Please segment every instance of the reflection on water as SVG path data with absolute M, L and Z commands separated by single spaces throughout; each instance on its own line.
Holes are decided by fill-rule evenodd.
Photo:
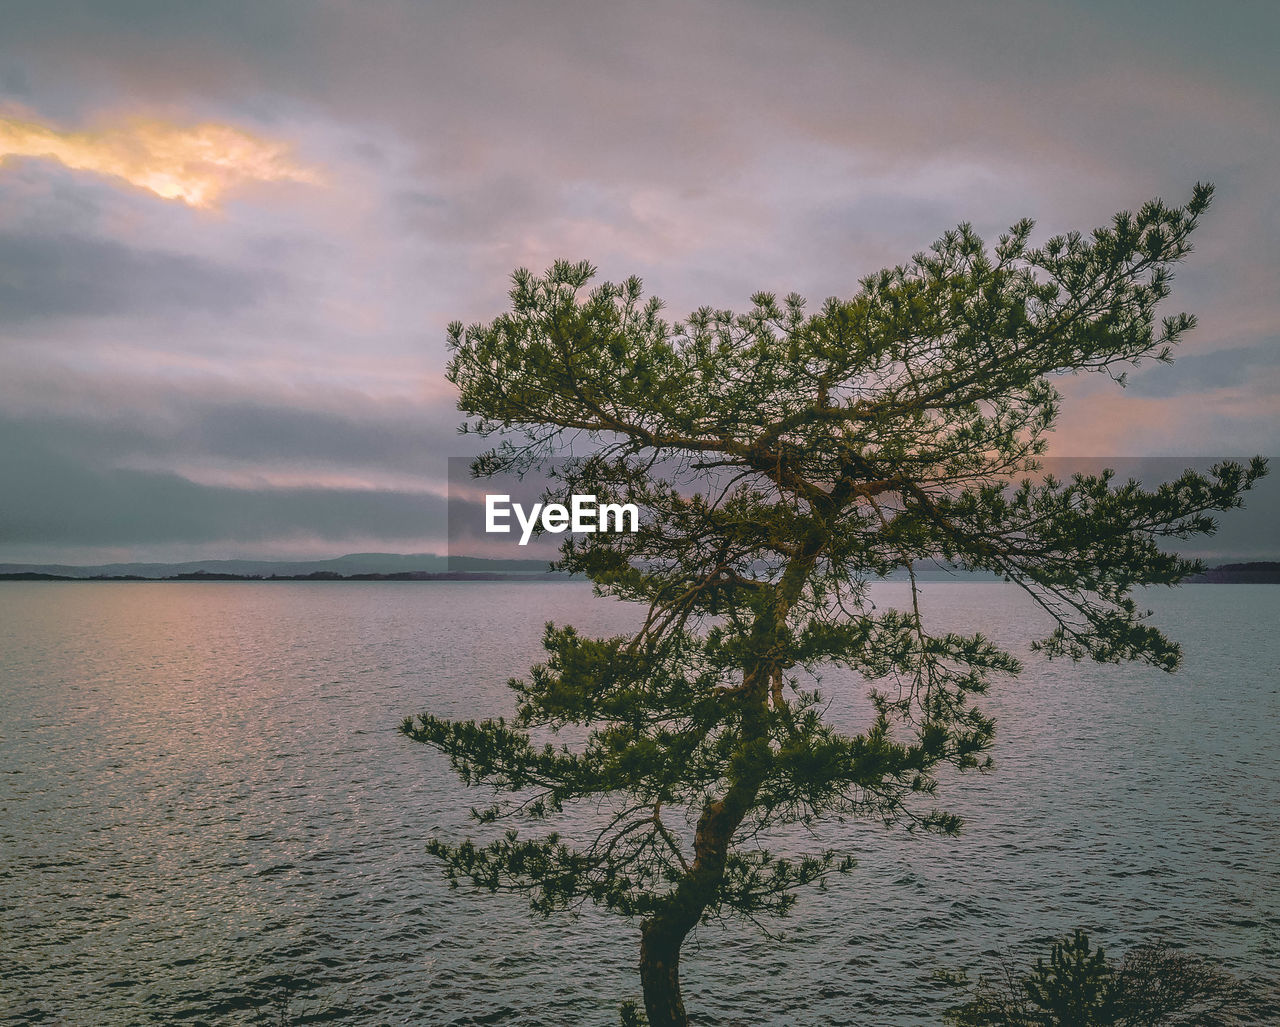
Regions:
M 247 1023 L 281 976 L 304 982 L 296 1010 L 347 1022 L 536 1025 L 616 1023 L 618 998 L 637 995 L 635 926 L 593 912 L 541 921 L 518 898 L 449 891 L 421 849 L 427 835 L 465 833 L 468 796 L 440 757 L 395 733 L 403 715 L 424 708 L 456 717 L 510 712 L 505 680 L 538 658 L 542 622 L 550 618 L 602 632 L 626 629 L 635 610 L 593 598 L 583 584 L 423 583 L 313 584 L 0 583 L 0 1019 L 54 1023 Z M 802 898 L 777 942 L 736 924 L 701 929 L 687 949 L 686 993 L 702 1024 L 925 1024 L 946 1001 L 930 978 L 936 966 L 988 965 L 999 952 L 1085 925 L 1116 949 L 1163 934 L 1251 973 L 1280 969 L 1276 746 L 1279 588 L 1264 586 L 1194 586 L 1148 599 L 1189 654 L 1184 670 L 1172 677 L 1140 668 L 1030 663 L 1019 681 L 998 684 L 990 704 L 998 715 L 997 772 L 943 788 L 942 799 L 968 819 L 961 839 L 911 838 L 863 823 L 829 835 L 859 853 L 858 871 Z M 926 599 L 938 622 L 1016 642 L 1040 625 L 1015 592 L 998 584 L 929 584 Z M 867 715 L 852 682 L 831 675 L 832 716 L 855 728 Z M 880 585 L 879 604 L 901 600 L 900 585 Z

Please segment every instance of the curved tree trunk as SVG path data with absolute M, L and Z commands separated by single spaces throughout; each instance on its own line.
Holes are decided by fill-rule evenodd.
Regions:
M 739 746 L 730 772 L 730 785 L 722 799 L 706 804 L 699 818 L 694 839 L 694 861 L 689 871 L 669 897 L 664 907 L 642 923 L 640 972 L 649 1027 L 687 1027 L 687 1016 L 680 991 L 679 966 L 681 945 L 720 891 L 731 840 L 755 803 L 771 759 L 767 708 L 782 673 L 772 654 L 780 630 L 822 547 L 823 538 L 815 529 L 806 540 L 802 553 L 791 561 L 780 583 L 774 607 L 757 616 L 751 638 L 755 658 L 746 665 L 741 690 L 735 694 L 740 718 Z
M 740 698 L 742 704 L 740 748 L 732 783 L 722 799 L 708 804 L 700 815 L 694 841 L 694 862 L 663 908 L 642 923 L 640 961 L 640 973 L 649 1027 L 687 1027 L 687 1016 L 680 992 L 679 967 L 681 945 L 716 897 L 723 880 L 727 856 L 732 838 L 752 807 L 766 773 L 769 752 L 766 714 L 772 667 L 761 663 L 747 675 Z

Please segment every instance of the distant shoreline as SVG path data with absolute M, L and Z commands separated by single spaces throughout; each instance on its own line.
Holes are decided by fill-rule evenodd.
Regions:
M 423 572 L 363 573 L 345 575 L 329 572 L 289 575 L 248 575 L 208 572 L 194 572 L 175 575 L 153 577 L 138 575 L 104 575 L 82 576 L 58 575 L 39 572 L 20 572 L 0 573 L 0 581 L 105 582 L 245 582 L 260 583 L 283 582 L 311 582 L 484 581 L 524 581 L 573 580 L 570 575 L 552 572 L 538 573 L 492 572 Z
M 1239 584 L 1280 584 L 1280 562 L 1270 561 L 1256 561 L 1254 562 L 1225 564 L 1207 570 L 1203 573 L 1189 577 L 1185 582 L 1216 584 L 1220 583 Z
M 245 574 L 199 571 L 159 576 L 131 575 L 67 575 L 33 571 L 0 572 L 0 581 L 101 582 L 294 582 L 490 582 L 573 581 L 576 576 L 553 572 L 455 571 L 415 571 L 341 574 L 333 571 L 318 571 L 302 574 Z M 1186 579 L 1183 584 L 1280 584 L 1280 562 L 1260 561 L 1219 565 Z M 957 575 L 955 581 L 986 581 L 985 577 Z

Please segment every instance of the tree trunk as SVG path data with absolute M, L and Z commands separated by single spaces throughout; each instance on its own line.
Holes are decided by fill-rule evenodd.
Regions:
M 644 1000 L 649 1027 L 687 1027 L 688 1021 L 680 990 L 679 973 L 680 949 L 684 935 L 677 937 L 660 920 L 653 919 L 643 922 L 640 955 L 640 972 Z
M 680 949 L 686 937 L 696 927 L 708 905 L 715 901 L 723 881 L 729 847 L 733 837 L 753 805 L 763 779 L 769 757 L 765 717 L 771 666 L 761 663 L 748 672 L 739 701 L 741 705 L 740 748 L 731 785 L 721 800 L 708 803 L 701 813 L 695 835 L 693 865 L 669 897 L 664 907 L 642 923 L 640 970 L 649 1027 L 687 1027 L 687 1016 L 680 993 L 679 972 Z
M 756 657 L 745 665 L 742 689 L 735 696 L 740 722 L 738 751 L 732 762 L 729 787 L 721 800 L 708 803 L 701 812 L 695 835 L 693 865 L 668 898 L 666 905 L 642 923 L 640 973 L 649 1027 L 687 1027 L 688 1019 L 680 992 L 679 965 L 681 946 L 722 887 L 729 847 L 734 836 L 754 804 L 771 759 L 767 719 L 773 682 L 781 683 L 781 671 L 771 654 L 779 633 L 821 546 L 822 538 L 815 531 L 807 541 L 805 554 L 791 562 L 781 584 L 779 597 L 773 609 L 757 616 L 751 636 Z

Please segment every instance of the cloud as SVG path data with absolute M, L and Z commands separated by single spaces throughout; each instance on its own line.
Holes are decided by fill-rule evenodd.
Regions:
M 1145 365 L 1140 371 L 1129 375 L 1128 395 L 1156 398 L 1168 398 L 1238 387 L 1259 398 L 1272 398 L 1280 393 L 1280 347 L 1273 338 L 1253 346 L 1223 348 L 1207 353 L 1178 354 L 1175 358 L 1176 375 L 1163 364 Z
M 66 369 L 60 393 L 34 377 L 8 382 L 0 370 L 0 553 L 11 559 L 45 559 L 73 549 L 123 547 L 155 553 L 180 544 L 202 551 L 288 553 L 393 548 L 402 551 L 444 550 L 444 466 L 432 441 L 448 436 L 457 418 L 450 407 L 330 389 L 277 391 L 198 379 L 182 384 L 160 377 L 141 382 Z
M 199 208 L 215 207 L 225 191 L 251 183 L 282 182 L 317 184 L 321 179 L 316 171 L 295 162 L 286 143 L 263 139 L 230 125 L 209 122 L 185 127 L 152 120 L 135 119 L 83 132 L 65 131 L 33 121 L 0 118 L 0 165 L 13 158 L 36 158 L 56 161 L 72 169 L 119 178 L 137 188 Z
M 1116 386 L 1102 376 L 1079 377 L 1056 381 L 1064 396 L 1060 417 L 1050 441 L 1050 452 L 1056 455 L 1097 455 L 1111 453 L 1164 455 L 1229 453 L 1246 456 L 1275 453 L 1280 439 L 1275 415 L 1277 403 L 1273 392 L 1252 382 L 1228 387 L 1195 389 L 1167 397 L 1142 396 Z
M 286 286 L 277 273 L 249 271 L 185 254 L 129 246 L 114 240 L 7 232 L 0 231 L 0 325 L 46 318 L 79 317 L 143 313 L 150 316 L 170 311 L 223 313 L 250 305 L 269 292 L 277 296 Z
M 373 537 L 427 540 L 444 536 L 445 502 L 443 496 L 426 492 L 340 487 L 242 488 L 200 484 L 175 473 L 97 466 L 80 454 L 60 452 L 44 444 L 40 436 L 29 436 L 18 446 L 12 434 L 0 451 L 0 478 L 20 501 L 0 505 L 0 544 L 7 553 L 19 548 L 31 551 L 54 546 L 145 546 L 175 542 L 196 546 L 273 540 L 286 545 L 319 538 L 338 546 Z
M 45 3 L 10 3 L 0 45 L 0 194 L 0 419 L 24 422 L 9 438 L 60 458 L 28 479 L 37 486 L 77 466 L 108 495 L 123 474 L 181 521 L 206 516 L 189 499 L 203 496 L 223 553 L 271 544 L 235 510 L 291 509 L 286 495 L 422 494 L 459 450 L 454 391 L 443 381 L 445 323 L 499 314 L 513 267 L 587 258 L 612 280 L 637 272 L 675 318 L 702 304 L 740 308 L 754 290 L 851 296 L 861 276 L 904 259 L 964 219 L 990 240 L 1024 214 L 1039 218 L 1037 237 L 1096 224 L 1157 194 L 1181 203 L 1197 178 L 1214 180 L 1219 192 L 1164 314 L 1187 308 L 1201 318 L 1174 366 L 1138 370 L 1127 393 L 1099 380 L 1068 380 L 1057 452 L 1253 452 L 1276 444 L 1276 274 L 1280 221 L 1270 172 L 1277 160 L 1274 12 L 1262 8 L 1210 22 L 1176 5 L 1157 20 L 1091 0 L 1056 6 L 965 2 L 947 5 L 721 0 L 645 5 L 466 3 L 229 0 L 215 7 L 148 0 L 66 0 L 52 18 Z M 405 527 L 366 516 L 357 500 L 342 508 L 374 536 Z M 113 545 L 182 546 L 162 526 Z M 231 202 L 236 192 L 274 184 L 271 204 Z M 28 506 L 18 486 L 0 481 L 0 509 Z M 105 536 L 86 521 L 57 546 Z

